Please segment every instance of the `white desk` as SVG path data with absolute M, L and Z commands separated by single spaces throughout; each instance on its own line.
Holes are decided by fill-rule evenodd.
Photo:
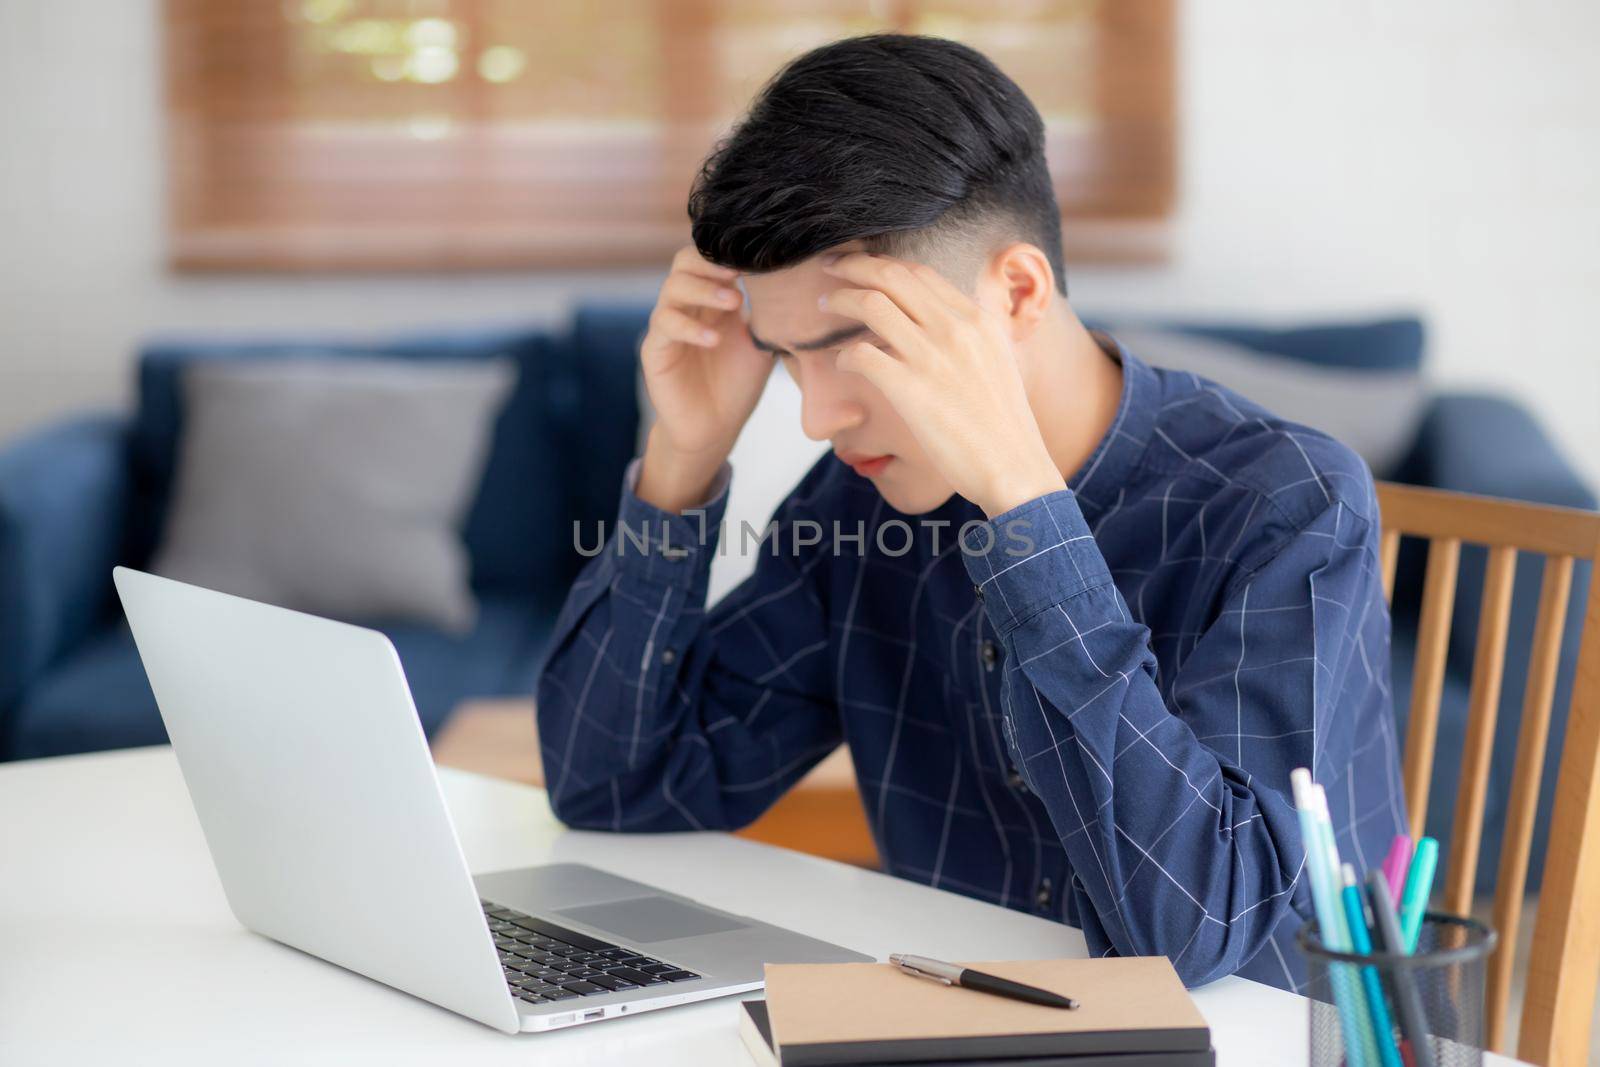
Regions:
M 737 1035 L 735 997 L 549 1034 L 510 1037 L 244 931 L 229 914 L 175 762 L 167 748 L 0 765 L 0 1062 L 8 1065 L 100 1063 L 383 1063 L 649 1064 L 660 1067 L 749 1064 Z M 909 949 L 948 959 L 1033 958 L 1083 954 L 1079 932 L 1030 916 L 839 864 L 716 834 L 627 836 L 568 832 L 556 824 L 541 790 L 447 770 L 443 781 L 469 863 L 478 872 L 559 860 L 583 862 L 881 957 Z M 1280 1067 L 1306 1062 L 1304 999 L 1235 978 L 1197 992 L 1223 1067 Z

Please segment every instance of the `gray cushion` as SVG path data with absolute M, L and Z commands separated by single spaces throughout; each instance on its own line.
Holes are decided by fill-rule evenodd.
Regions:
M 185 371 L 187 422 L 181 447 L 173 509 L 153 568 L 158 574 L 250 598 L 336 618 L 413 620 L 460 632 L 471 627 L 476 612 L 460 528 L 482 473 L 493 419 L 513 385 L 514 369 L 503 360 L 468 364 L 313 358 L 309 356 L 267 361 L 194 364 Z
M 1110 329 L 1127 349 L 1153 365 L 1193 373 L 1233 390 L 1281 417 L 1323 431 L 1354 449 L 1379 477 L 1393 471 L 1414 441 L 1426 400 L 1425 384 L 1419 373 L 1407 370 L 1378 370 L 1315 365 L 1279 357 L 1218 340 L 1137 327 Z

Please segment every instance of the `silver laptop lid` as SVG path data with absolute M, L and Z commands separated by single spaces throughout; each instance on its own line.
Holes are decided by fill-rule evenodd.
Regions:
M 242 599 L 119 567 L 114 579 L 230 907 L 243 926 L 506 1032 L 518 1031 L 519 1020 L 445 803 L 398 656 L 384 634 Z

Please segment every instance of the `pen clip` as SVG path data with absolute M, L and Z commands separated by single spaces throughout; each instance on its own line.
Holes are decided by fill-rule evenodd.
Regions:
M 910 975 L 935 981 L 948 986 L 954 985 L 949 978 L 919 968 L 906 961 L 900 960 L 895 963 L 902 971 Z

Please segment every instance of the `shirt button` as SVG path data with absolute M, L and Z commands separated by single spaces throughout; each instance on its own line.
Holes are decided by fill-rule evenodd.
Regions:
M 676 659 L 676 652 L 669 648 L 662 651 L 660 655 L 660 662 L 665 665 L 670 665 L 674 663 Z
M 986 671 L 992 672 L 999 658 L 999 651 L 994 641 L 985 639 L 981 645 L 981 657 Z
M 1027 787 L 1020 773 L 1017 768 L 1011 767 L 1008 772 L 1006 781 L 1009 787 L 1020 792 L 1027 792 Z
M 1036 892 L 1035 899 L 1036 908 L 1041 911 L 1048 910 L 1051 905 L 1053 884 L 1049 878 L 1045 878 L 1041 882 Z
M 974 584 L 973 588 L 976 599 L 980 601 L 984 600 L 984 595 L 980 585 Z

